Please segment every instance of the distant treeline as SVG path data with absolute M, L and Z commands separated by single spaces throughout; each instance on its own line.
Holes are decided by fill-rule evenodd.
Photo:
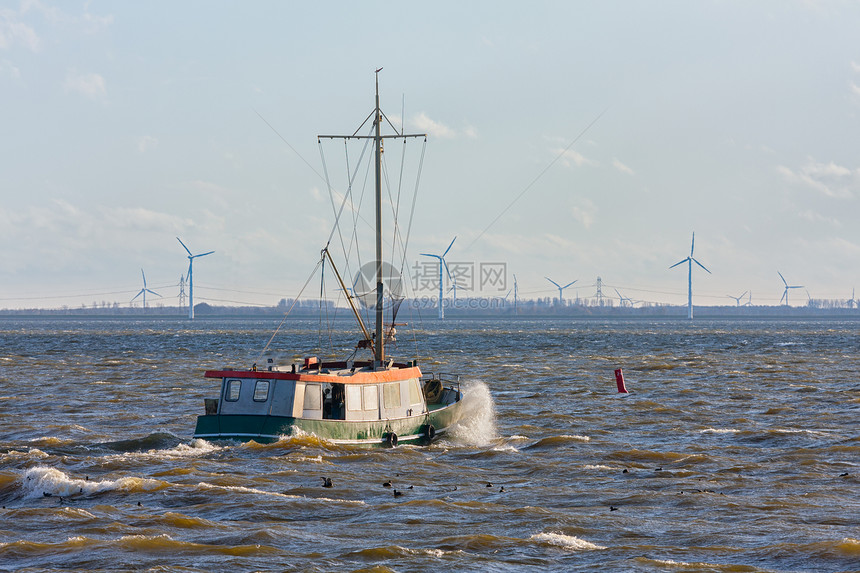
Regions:
M 668 305 L 620 306 L 612 304 L 587 304 L 547 299 L 521 300 L 516 304 L 498 299 L 460 299 L 455 301 L 445 300 L 445 318 L 510 318 L 523 317 L 618 318 L 687 318 L 687 305 Z M 731 305 L 717 306 L 694 306 L 694 317 L 701 318 L 860 318 L 860 310 L 852 305 L 818 304 L 814 301 L 803 307 Z M 348 307 L 337 306 L 331 301 L 281 299 L 276 306 L 218 306 L 203 302 L 195 305 L 195 317 L 220 316 L 282 316 L 287 313 L 296 317 L 317 317 L 322 312 L 331 318 L 348 317 L 352 314 Z M 89 306 L 67 307 L 56 309 L 12 309 L 0 310 L 0 316 L 121 316 L 182 317 L 187 315 L 188 307 L 156 305 L 147 308 L 93 303 Z M 436 318 L 438 311 L 434 301 L 426 299 L 408 299 L 399 307 L 398 320 L 414 320 L 416 314 L 426 321 Z

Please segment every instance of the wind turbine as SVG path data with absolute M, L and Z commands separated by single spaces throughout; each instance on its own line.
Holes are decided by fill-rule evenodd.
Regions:
M 451 278 L 450 272 L 444 258 L 451 249 L 456 238 L 456 235 L 442 255 L 438 255 L 421 253 L 421 256 L 426 256 L 435 258 L 439 260 L 439 288 L 438 311 L 438 319 L 444 319 L 444 308 L 443 271 L 443 266 L 450 280 Z
M 789 289 L 798 288 L 805 288 L 801 285 L 788 285 L 787 281 L 784 278 L 778 270 L 778 273 L 784 284 L 785 288 L 783 295 L 780 300 L 780 304 L 785 300 L 785 306 L 789 306 L 789 299 L 788 295 L 789 293 Z
M 688 263 L 688 319 L 692 320 L 693 316 L 692 293 L 692 263 L 694 262 L 710 274 L 712 273 L 703 265 L 693 257 L 695 234 L 693 231 L 691 245 L 691 251 L 688 257 L 669 267 L 670 269 L 683 263 Z
M 731 295 L 727 295 L 728 298 L 731 298 L 736 300 L 737 304 L 737 306 L 740 306 L 740 301 L 744 296 L 748 294 L 748 291 L 745 291 L 743 294 L 737 297 Z
M 559 301 L 560 305 L 564 306 L 563 295 L 563 290 L 573 285 L 578 279 L 571 282 L 564 286 L 560 285 L 548 277 L 545 277 L 548 281 L 555 285 L 559 290 Z
M 625 307 L 625 301 L 631 306 L 633 306 L 633 300 L 629 298 L 622 296 L 620 292 L 616 289 L 614 289 L 619 298 L 620 303 L 619 303 L 621 307 Z
M 131 300 L 133 303 L 139 296 L 143 295 L 143 305 L 144 311 L 146 308 L 146 294 L 147 292 L 157 296 L 161 297 L 161 295 L 147 288 L 145 274 L 142 268 L 141 270 L 143 281 L 143 287 Z
M 852 288 L 852 298 L 847 301 L 848 307 L 852 309 L 856 307 L 858 303 L 858 302 L 855 298 L 855 290 L 856 289 Z
M 188 271 L 189 299 L 189 319 L 194 319 L 193 287 L 193 260 L 196 258 L 208 255 L 213 253 L 216 251 L 211 251 L 195 255 L 191 253 L 187 246 L 177 237 L 177 239 L 186 251 L 188 253 L 189 265 Z

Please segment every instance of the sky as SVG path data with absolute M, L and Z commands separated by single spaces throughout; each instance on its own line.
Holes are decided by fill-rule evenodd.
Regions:
M 577 280 L 564 297 L 591 297 L 601 276 L 604 294 L 657 303 L 686 304 L 687 266 L 669 267 L 688 256 L 695 231 L 695 258 L 711 272 L 693 268 L 694 302 L 698 305 L 737 304 L 729 297 L 750 291 L 753 304 L 779 304 L 784 288 L 778 272 L 792 285 L 791 305 L 814 299 L 849 299 L 860 278 L 860 2 L 835 0 L 530 2 L 332 2 L 115 1 L 60 2 L 28 0 L 0 3 L 0 308 L 53 308 L 128 303 L 142 287 L 141 268 L 164 305 L 175 305 L 188 260 L 177 236 L 194 252 L 216 251 L 194 263 L 195 303 L 272 305 L 282 298 L 318 295 L 319 285 L 302 290 L 330 234 L 334 218 L 325 169 L 342 174 L 340 147 L 320 152 L 316 135 L 353 133 L 373 108 L 374 72 L 378 67 L 382 109 L 408 132 L 428 133 L 427 148 L 410 144 L 409 152 L 425 153 L 406 259 L 415 296 L 434 294 L 418 283 L 429 259 L 419 253 L 442 253 L 456 235 L 446 261 L 465 279 L 474 272 L 471 292 L 463 281 L 457 296 L 505 296 L 516 278 L 520 298 L 555 297 L 559 292 L 545 277 L 562 284 Z M 481 284 L 478 268 L 496 269 L 498 279 Z

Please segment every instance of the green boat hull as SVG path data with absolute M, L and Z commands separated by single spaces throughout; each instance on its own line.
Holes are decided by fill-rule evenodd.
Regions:
M 224 440 L 255 441 L 261 443 L 272 443 L 286 436 L 297 434 L 311 434 L 328 441 L 339 444 L 378 446 L 390 446 L 407 443 L 427 444 L 444 434 L 459 417 L 461 401 L 445 406 L 431 407 L 429 412 L 423 415 L 385 420 L 354 420 L 310 419 L 280 416 L 240 415 L 228 415 L 214 414 L 198 416 L 194 437 L 209 440 Z

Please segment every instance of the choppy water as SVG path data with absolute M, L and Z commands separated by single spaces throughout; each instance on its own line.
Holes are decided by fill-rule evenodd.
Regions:
M 128 321 L 0 320 L 0 570 L 45 570 L 478 571 L 860 571 L 860 336 L 857 322 L 718 322 L 452 321 L 425 324 L 416 334 L 424 371 L 461 369 L 468 384 L 470 421 L 434 446 L 368 450 L 336 446 L 310 436 L 286 439 L 272 445 L 211 443 L 190 438 L 204 398 L 217 395 L 217 382 L 201 378 L 204 368 L 251 365 L 276 324 L 267 320 Z M 344 336 L 320 337 L 315 322 L 291 322 L 273 344 L 283 359 L 319 352 L 316 345 L 346 345 Z M 630 396 L 618 397 L 612 372 L 623 366 Z M 399 349 L 411 359 L 415 344 L 402 334 Z M 331 477 L 334 487 L 323 489 L 321 476 Z M 389 479 L 402 497 L 381 485 Z

